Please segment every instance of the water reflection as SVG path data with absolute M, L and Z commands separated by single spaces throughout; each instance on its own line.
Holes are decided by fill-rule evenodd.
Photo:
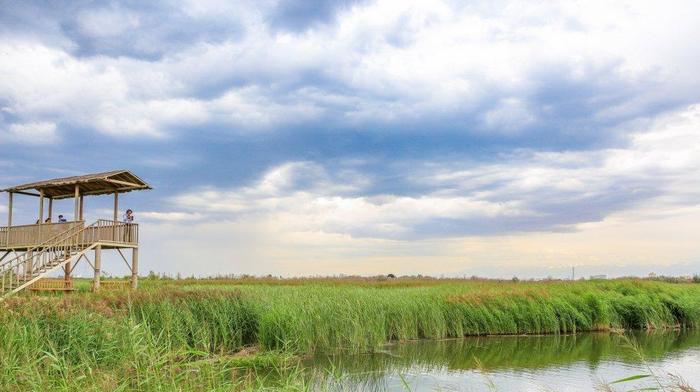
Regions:
M 700 371 L 700 335 L 698 331 L 686 332 L 673 331 L 649 333 L 642 332 L 624 336 L 602 333 L 556 336 L 529 336 L 475 337 L 456 340 L 407 342 L 390 345 L 380 352 L 356 355 L 319 355 L 305 364 L 313 370 L 318 383 L 335 390 L 407 390 L 469 390 L 540 390 L 575 391 L 592 389 L 599 380 L 607 382 L 642 372 L 640 353 L 650 365 L 660 367 L 660 372 L 677 371 L 690 382 Z M 636 351 L 629 343 L 635 341 Z

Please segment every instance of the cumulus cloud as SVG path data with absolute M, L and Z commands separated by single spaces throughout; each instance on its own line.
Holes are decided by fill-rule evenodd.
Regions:
M 30 123 L 17 123 L 11 124 L 5 132 L 1 132 L 0 135 L 4 135 L 3 139 L 11 142 L 27 144 L 48 144 L 57 142 L 58 137 L 56 133 L 56 124 L 49 122 L 32 122 Z M 1 138 L 0 142 L 4 141 Z
M 142 212 L 139 212 L 139 218 L 148 221 L 187 221 L 189 222 L 196 221 L 202 218 L 202 215 L 197 213 L 175 212 L 161 212 L 146 211 Z
M 154 241 L 194 257 L 195 240 L 215 238 L 244 247 L 248 259 L 314 261 L 330 272 L 334 264 L 322 264 L 331 253 L 335 262 L 411 264 L 417 272 L 430 254 L 456 268 L 466 246 L 472 256 L 487 260 L 497 247 L 490 239 L 522 235 L 530 240 L 542 233 L 563 244 L 565 234 L 597 231 L 621 221 L 669 221 L 695 212 L 698 201 L 698 108 L 700 100 L 699 55 L 692 38 L 700 34 L 698 1 L 680 0 L 662 4 L 650 1 L 526 2 L 511 0 L 458 2 L 446 1 L 322 1 L 310 9 L 308 2 L 267 0 L 251 2 L 201 1 L 112 3 L 88 2 L 54 5 L 31 1 L 5 4 L 0 15 L 0 143 L 9 145 L 0 162 L 0 181 L 16 183 L 47 177 L 47 166 L 79 174 L 89 165 L 126 166 L 154 182 L 155 189 L 148 197 L 130 196 L 144 203 L 140 216 L 163 231 Z M 512 240 L 512 251 L 502 259 L 562 257 L 563 247 L 548 256 L 531 249 L 526 240 Z M 208 235 L 186 241 L 181 222 L 188 222 Z M 14 148 L 40 142 L 54 145 L 51 149 Z M 81 156 L 63 154 L 81 147 Z
M 327 168 L 312 162 L 292 162 L 271 169 L 252 185 L 233 189 L 205 188 L 175 197 L 173 201 L 177 207 L 234 220 L 253 215 L 276 222 L 292 231 L 318 231 L 351 235 L 358 237 L 405 239 L 473 235 L 490 235 L 514 232 L 575 230 L 577 225 L 599 221 L 616 212 L 632 209 L 642 203 L 653 203 L 659 216 L 674 214 L 679 208 L 693 206 L 700 200 L 700 181 L 695 174 L 700 170 L 700 136 L 696 131 L 700 123 L 700 106 L 694 106 L 659 120 L 649 130 L 633 134 L 628 148 L 597 151 L 531 152 L 515 156 L 505 156 L 497 163 L 477 163 L 461 170 L 456 163 L 425 163 L 400 174 L 425 192 L 415 195 L 406 195 L 370 192 L 374 184 L 372 173 L 363 173 L 354 169 L 340 169 L 343 175 L 332 175 Z
M 299 124 L 345 129 L 355 127 L 471 134 L 535 140 L 573 138 L 583 145 L 599 143 L 624 132 L 618 126 L 635 118 L 653 115 L 700 99 L 691 39 L 698 28 L 691 16 L 698 3 L 679 1 L 675 7 L 645 2 L 618 3 L 588 2 L 585 7 L 564 1 L 527 5 L 517 1 L 477 2 L 464 5 L 447 2 L 399 2 L 384 0 L 373 2 L 325 2 L 312 13 L 299 2 L 259 2 L 225 6 L 216 2 L 198 2 L 178 11 L 161 2 L 150 6 L 84 5 L 65 12 L 53 10 L 36 22 L 28 20 L 29 5 L 11 7 L 7 14 L 28 21 L 25 27 L 2 31 L 4 63 L 0 97 L 4 111 L 25 122 L 39 116 L 51 121 L 92 129 L 115 136 L 165 136 L 187 128 L 227 132 L 245 129 L 270 129 Z M 187 26 L 180 35 L 172 26 Z M 58 34 L 62 39 L 46 38 Z

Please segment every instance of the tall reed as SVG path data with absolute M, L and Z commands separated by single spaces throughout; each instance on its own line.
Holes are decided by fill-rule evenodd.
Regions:
M 263 387 L 257 382 L 268 378 L 292 388 L 304 389 L 309 387 L 289 363 L 289 354 L 342 350 L 354 352 L 375 350 L 390 340 L 437 339 L 470 335 L 569 333 L 598 330 L 633 329 L 694 328 L 700 323 L 700 285 L 678 284 L 632 280 L 601 282 L 548 283 L 458 282 L 401 285 L 333 284 L 315 281 L 308 284 L 272 285 L 165 284 L 145 281 L 142 291 L 98 294 L 80 293 L 69 296 L 20 296 L 0 304 L 0 389 L 63 389 L 122 390 L 183 389 L 191 382 L 194 387 L 240 389 Z M 252 346 L 258 347 L 263 353 L 251 358 L 235 356 L 236 351 Z M 293 370 L 270 377 L 288 366 Z

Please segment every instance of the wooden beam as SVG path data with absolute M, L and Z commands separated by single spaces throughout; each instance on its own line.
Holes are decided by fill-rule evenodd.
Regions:
M 86 196 L 97 195 L 104 195 L 116 192 L 126 192 L 136 190 L 132 187 L 119 187 L 108 191 L 106 190 L 84 191 L 80 193 Z M 53 198 L 58 200 L 73 197 L 72 192 L 71 194 L 59 195 L 54 195 Z M 142 187 L 138 189 L 148 189 L 150 188 Z
M 137 184 L 125 181 L 110 179 L 105 179 L 105 181 L 115 184 L 124 186 L 129 187 L 133 187 L 140 188 L 144 186 L 145 185 L 139 184 Z
M 36 197 L 40 197 L 40 194 L 38 194 L 22 191 L 13 191 L 9 193 L 15 193 L 30 196 Z
M 88 264 L 92 267 L 94 268 L 90 262 L 89 258 L 85 255 L 87 254 L 83 254 L 74 262 L 76 263 L 72 263 L 72 268 L 71 266 L 70 273 L 72 274 L 74 270 L 83 259 L 85 259 Z
M 128 261 L 122 252 L 121 249 L 117 248 L 116 249 L 118 253 L 121 257 L 123 261 L 124 261 L 128 269 L 131 270 L 132 268 Z
M 54 220 L 52 219 L 53 215 L 53 199 L 51 198 L 49 198 L 48 211 L 48 217 L 51 223 Z

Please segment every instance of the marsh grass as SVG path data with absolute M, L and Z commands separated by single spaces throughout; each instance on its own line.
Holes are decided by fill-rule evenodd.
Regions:
M 0 304 L 0 389 L 7 390 L 242 390 L 275 387 L 296 390 L 312 389 L 295 356 L 326 351 L 366 352 L 376 350 L 391 340 L 438 339 L 478 335 L 515 334 L 554 334 L 624 329 L 694 328 L 700 321 L 700 286 L 631 280 L 601 282 L 517 283 L 479 281 L 435 282 L 362 282 L 355 284 L 311 280 L 289 284 L 227 284 L 193 281 L 172 282 L 145 281 L 140 292 L 77 293 L 69 296 L 20 296 Z M 255 355 L 243 356 L 235 354 L 253 346 L 261 351 Z
M 682 377 L 669 373 L 662 372 L 652 367 L 647 358 L 639 343 L 635 337 L 621 332 L 615 332 L 622 342 L 622 346 L 628 350 L 638 361 L 642 368 L 642 373 L 635 374 L 616 380 L 609 382 L 600 381 L 596 388 L 598 391 L 609 392 L 616 392 L 616 387 L 621 386 L 627 391 L 659 391 L 664 392 L 668 391 L 681 392 L 695 392 L 696 390 L 685 382 Z M 640 382 L 648 381 L 652 379 L 652 383 L 642 384 L 634 384 Z

